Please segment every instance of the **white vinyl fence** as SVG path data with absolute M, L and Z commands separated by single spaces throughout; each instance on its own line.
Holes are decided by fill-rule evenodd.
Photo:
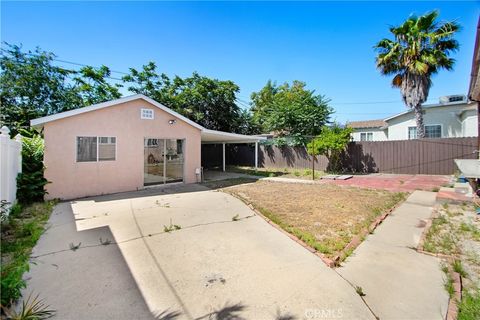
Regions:
M 17 175 L 21 172 L 22 166 L 21 150 L 22 150 L 21 136 L 17 135 L 14 139 L 10 139 L 9 132 L 11 131 L 5 126 L 0 129 L 0 200 L 6 200 L 11 204 L 15 203 L 17 186 L 16 181 Z

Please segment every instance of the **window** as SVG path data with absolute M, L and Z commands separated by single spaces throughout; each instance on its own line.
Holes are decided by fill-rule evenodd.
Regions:
M 111 161 L 116 159 L 116 137 L 77 137 L 77 162 L 88 162 L 107 161 Z
M 408 138 L 409 140 L 416 139 L 417 139 L 417 128 L 415 127 L 408 127 Z
M 360 136 L 360 141 L 373 141 L 373 132 L 369 132 L 365 133 L 361 133 Z
M 425 127 L 425 137 L 428 138 L 442 138 L 441 125 L 428 125 L 426 126 Z
M 86 162 L 97 161 L 97 137 L 77 137 L 77 162 Z
M 111 161 L 115 160 L 116 152 L 116 138 L 114 137 L 99 137 L 98 154 L 98 161 Z
M 425 125 L 425 138 L 442 138 L 441 125 Z M 417 128 L 415 127 L 408 127 L 408 138 L 409 140 L 413 139 L 417 139 Z
M 154 119 L 154 110 L 152 109 L 146 109 L 142 108 L 141 111 L 141 119 Z

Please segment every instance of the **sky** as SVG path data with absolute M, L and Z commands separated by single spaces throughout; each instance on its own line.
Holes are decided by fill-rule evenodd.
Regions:
M 456 20 L 463 28 L 456 38 L 460 44 L 460 50 L 452 56 L 457 60 L 454 72 L 442 71 L 434 77 L 428 103 L 437 103 L 440 96 L 466 93 L 468 89 L 476 27 L 480 11 L 480 3 L 476 1 L 432 2 L 394 2 L 390 1 L 354 2 L 167 2 L 19 2 L 1 1 L 1 40 L 12 44 L 23 45 L 24 49 L 40 48 L 55 53 L 59 59 L 96 66 L 105 65 L 116 71 L 127 72 L 130 67 L 139 68 L 150 61 L 156 62 L 159 71 L 171 75 L 188 76 L 195 71 L 212 78 L 234 81 L 242 89 L 238 95 L 240 106 L 245 107 L 250 99 L 250 94 L 261 89 L 269 79 L 279 84 L 299 80 L 306 82 L 308 88 L 331 99 L 330 105 L 336 110 L 331 119 L 340 122 L 383 118 L 406 110 L 398 90 L 391 87 L 391 78 L 382 76 L 375 67 L 375 43 L 389 35 L 389 27 L 400 24 L 411 14 L 419 15 L 435 9 L 440 11 L 440 20 Z M 63 63 L 56 63 L 71 68 L 76 66 Z M 120 73 L 112 73 L 113 77 L 122 77 Z

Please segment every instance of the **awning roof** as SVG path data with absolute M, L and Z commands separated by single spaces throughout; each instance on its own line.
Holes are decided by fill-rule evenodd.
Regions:
M 204 144 L 227 143 L 252 143 L 261 141 L 267 139 L 261 136 L 247 135 L 238 134 L 226 132 L 207 129 L 204 128 L 201 132 L 201 142 Z

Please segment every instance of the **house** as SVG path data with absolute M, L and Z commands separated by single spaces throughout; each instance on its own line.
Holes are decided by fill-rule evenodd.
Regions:
M 258 150 L 258 142 L 265 138 L 211 130 L 205 128 L 144 95 L 135 95 L 31 120 L 31 126 L 43 131 L 45 143 L 44 162 L 46 168 L 45 177 L 50 183 L 46 186 L 48 198 L 72 199 L 81 197 L 142 189 L 149 186 L 173 183 L 192 183 L 199 182 L 201 178 L 201 144 L 218 143 L 223 145 L 223 167 L 225 171 L 225 143 L 254 143 Z M 254 154 L 256 164 L 258 153 Z
M 467 101 L 466 97 L 462 95 L 455 95 L 451 96 L 441 97 L 438 104 L 423 105 L 426 138 L 445 138 L 478 136 L 477 119 L 476 103 Z M 349 122 L 347 125 L 353 129 L 353 141 L 370 141 L 401 140 L 416 139 L 416 125 L 414 112 L 411 109 L 384 119 L 364 121 L 357 121 Z

